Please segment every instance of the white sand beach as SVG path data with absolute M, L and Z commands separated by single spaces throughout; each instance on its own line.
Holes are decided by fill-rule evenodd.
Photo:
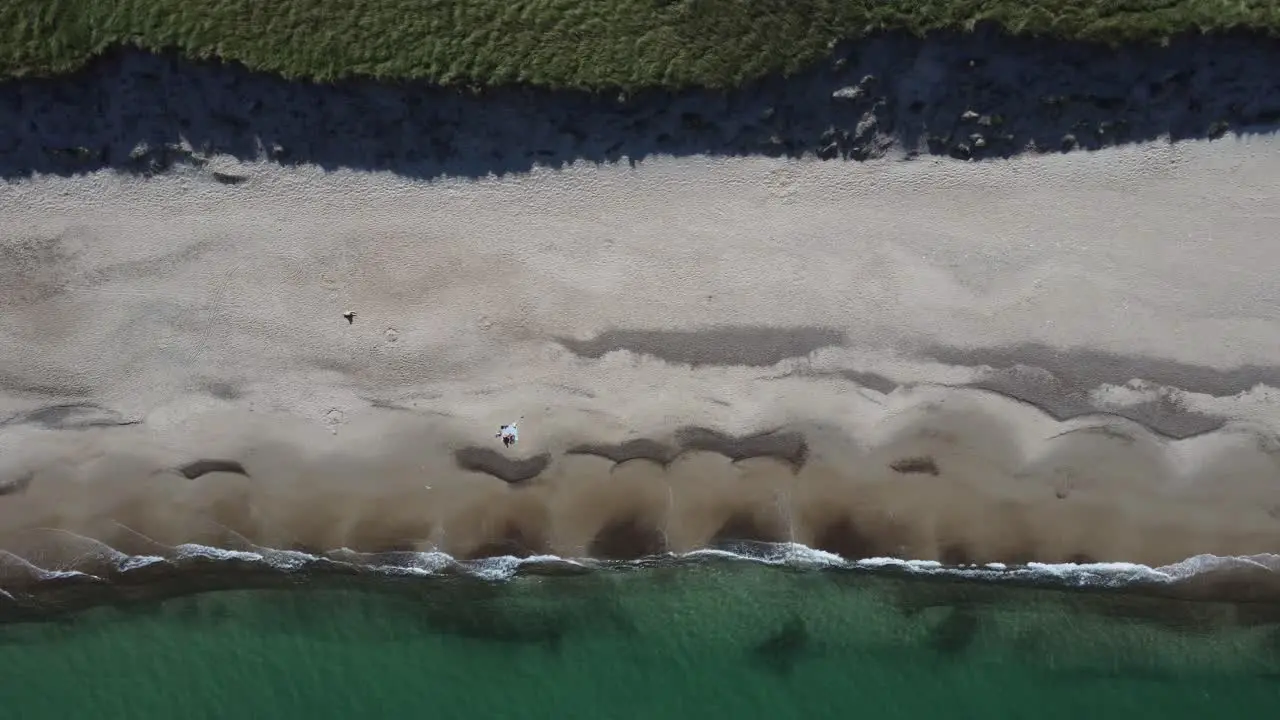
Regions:
M 939 558 L 950 562 L 1104 560 L 1168 563 L 1193 555 L 1273 552 L 1280 548 L 1280 250 L 1280 146 L 1272 136 L 980 161 L 882 159 L 865 163 L 690 157 L 473 180 L 414 181 L 390 175 L 230 162 L 148 178 L 105 172 L 75 178 L 41 177 L 0 186 L 0 482 L 0 548 L 61 558 L 52 528 L 94 538 L 129 553 L 156 544 L 250 542 L 279 548 L 442 549 L 458 556 L 538 552 L 621 557 L 730 539 L 793 540 L 848 555 Z M 245 473 L 213 471 L 190 480 L 176 469 L 201 458 L 239 462 Z M 521 442 L 507 451 L 493 434 L 518 416 Z M 248 176 L 236 186 L 213 181 L 213 170 Z

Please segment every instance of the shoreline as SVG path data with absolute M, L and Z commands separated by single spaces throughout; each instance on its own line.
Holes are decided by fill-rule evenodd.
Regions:
M 1009 602 L 1005 592 L 1052 592 L 1075 610 L 1104 617 L 1123 618 L 1182 631 L 1203 632 L 1222 622 L 1241 628 L 1268 627 L 1280 620 L 1280 612 L 1272 607 L 1280 597 L 1280 555 L 1231 558 L 1200 556 L 1160 568 L 1124 563 L 946 566 L 935 562 L 882 558 L 853 562 L 802 545 L 737 543 L 730 546 L 623 561 L 560 558 L 555 556 L 511 557 L 459 560 L 438 552 L 365 554 L 342 550 L 317 555 L 269 549 L 231 550 L 192 545 L 175 548 L 165 556 L 134 556 L 99 562 L 94 571 L 40 571 L 28 564 L 26 579 L 14 581 L 23 573 L 10 561 L 0 565 L 8 590 L 0 590 L 0 625 L 46 621 L 102 607 L 124 608 L 224 591 L 327 590 L 421 593 L 468 587 L 498 589 L 512 582 L 596 577 L 615 572 L 660 572 L 677 569 L 759 566 L 789 573 L 818 573 L 837 584 L 854 581 L 898 584 L 899 590 L 893 601 L 903 611 L 940 605 L 998 605 Z M 1205 611 L 1206 606 L 1231 607 L 1230 615 Z

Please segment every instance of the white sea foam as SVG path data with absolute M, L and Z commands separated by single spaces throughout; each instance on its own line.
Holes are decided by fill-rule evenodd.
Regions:
M 260 554 L 256 553 L 223 549 L 192 543 L 187 543 L 175 547 L 175 559 L 184 560 L 197 558 L 202 559 L 228 561 L 235 560 L 251 562 L 267 563 L 267 558 Z
M 738 561 L 815 570 L 836 569 L 882 572 L 887 571 L 923 576 L 943 575 L 982 581 L 1038 581 L 1074 587 L 1119 587 L 1142 583 L 1173 584 L 1201 574 L 1236 569 L 1280 573 L 1280 555 L 1271 554 L 1236 557 L 1199 555 L 1160 568 L 1126 562 L 1072 563 L 1030 563 L 1016 567 L 999 563 L 953 567 L 934 561 L 880 557 L 851 561 L 834 554 L 795 543 L 755 544 L 746 552 L 707 548 L 681 554 L 668 554 L 630 562 L 611 562 L 594 559 L 539 555 L 522 558 L 504 556 L 462 561 L 439 551 L 411 552 L 377 555 L 340 548 L 319 556 L 297 551 L 262 548 L 257 551 L 232 550 L 190 543 L 172 547 L 172 556 L 148 555 L 130 556 L 116 552 L 115 570 L 125 574 L 160 563 L 198 559 L 218 562 L 233 561 L 260 564 L 283 573 L 300 572 L 314 565 L 328 563 L 355 567 L 390 576 L 436 577 L 459 572 L 482 580 L 501 582 L 517 577 L 526 567 L 559 565 L 597 572 L 613 567 L 661 562 Z M 45 569 L 15 554 L 0 550 L 0 563 L 24 567 L 38 582 L 75 577 L 102 579 L 76 569 Z
M 119 564 L 118 569 L 122 572 L 126 572 L 143 568 L 159 563 L 163 563 L 168 562 L 164 557 L 146 555 L 148 556 L 130 556 L 125 559 Z
M 102 579 L 95 575 L 75 570 L 61 569 L 52 569 L 41 567 L 11 552 L 0 550 L 0 565 L 7 564 L 11 566 L 16 566 L 27 571 L 38 581 L 46 581 L 79 577 L 94 579 Z

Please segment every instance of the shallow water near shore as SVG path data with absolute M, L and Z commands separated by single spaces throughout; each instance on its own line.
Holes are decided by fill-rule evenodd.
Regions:
M 0 686 L 10 718 L 397 717 L 683 717 L 816 717 L 855 710 L 884 718 L 1061 718 L 1257 716 L 1280 709 L 1280 625 L 1258 606 L 1000 585 L 957 578 L 906 577 L 773 566 L 710 557 L 694 563 L 626 565 L 579 574 L 527 575 L 496 583 L 469 577 L 300 579 L 295 587 L 217 592 L 84 611 L 52 621 L 0 625 Z

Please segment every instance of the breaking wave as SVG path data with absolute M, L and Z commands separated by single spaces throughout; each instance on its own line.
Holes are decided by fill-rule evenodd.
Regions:
M 428 582 L 462 578 L 489 583 L 504 583 L 525 577 L 574 575 L 730 563 L 748 563 L 791 571 L 836 573 L 1111 593 L 1117 592 L 1168 598 L 1230 602 L 1280 601 L 1280 554 L 1264 554 L 1240 557 L 1198 555 L 1160 568 L 1128 562 L 989 564 L 952 566 L 935 561 L 876 558 L 853 560 L 795 543 L 740 542 L 728 547 L 655 555 L 627 561 L 537 555 L 526 557 L 502 556 L 464 561 L 439 551 L 367 553 L 341 548 L 318 554 L 248 545 L 241 548 L 218 548 L 189 542 L 146 555 L 126 555 L 96 540 L 77 536 L 88 551 L 78 557 L 76 567 L 49 567 L 0 549 L 0 622 L 35 619 L 122 601 L 171 597 L 208 591 L 293 586 L 329 580 L 383 580 L 395 582 Z

